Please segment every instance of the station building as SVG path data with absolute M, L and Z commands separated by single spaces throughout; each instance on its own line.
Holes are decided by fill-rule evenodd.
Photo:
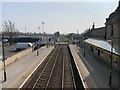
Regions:
M 89 29 L 88 32 L 83 35 L 84 38 L 83 43 L 87 49 L 88 49 L 97 57 L 101 59 L 107 64 L 109 65 L 110 63 L 111 58 L 113 61 L 113 63 L 112 64 L 114 69 L 118 70 L 118 63 L 120 60 L 120 0 L 117 8 L 114 12 L 110 14 L 108 18 L 107 18 L 105 23 L 105 27 L 103 27 L 95 28 L 95 24 L 93 22 L 92 29 Z

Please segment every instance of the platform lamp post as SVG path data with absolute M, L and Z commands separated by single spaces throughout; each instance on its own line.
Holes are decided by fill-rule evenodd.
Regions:
M 77 30 L 77 34 L 76 45 L 78 49 L 78 28 Z
M 6 70 L 5 59 L 7 58 L 5 58 L 4 45 L 8 40 L 9 39 L 4 39 L 3 32 L 2 35 L 2 55 L 3 67 L 4 78 L 4 82 L 5 82 L 7 78 L 6 74 Z
M 112 40 L 106 40 L 111 43 L 111 51 L 110 60 L 110 64 L 109 77 L 109 86 L 112 87 L 112 66 L 113 54 L 113 44 Z
M 47 36 L 47 49 L 48 47 L 49 39 L 48 38 L 48 34 Z
M 38 51 L 39 47 L 38 45 L 39 43 L 38 41 L 37 46 L 37 57 L 39 54 L 39 49 Z M 39 33 L 40 35 L 40 27 L 38 27 L 39 31 L 38 37 L 39 35 L 40 37 Z
M 44 28 L 43 26 L 44 22 L 42 22 L 42 40 L 43 42 L 43 38 Z
M 40 35 L 40 27 L 38 27 L 39 31 L 39 37 Z
M 39 54 L 38 47 L 38 43 L 37 46 L 37 57 Z

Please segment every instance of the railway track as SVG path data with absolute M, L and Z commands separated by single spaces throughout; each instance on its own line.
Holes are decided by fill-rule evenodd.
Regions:
M 77 88 L 74 74 L 73 69 L 71 62 L 70 51 L 69 53 L 68 45 L 56 45 L 54 49 L 48 56 L 44 61 L 38 68 L 31 76 L 27 81 L 22 87 L 21 90 L 24 89 L 30 89 L 32 90 L 38 88 L 48 89 L 53 88 L 65 90 L 63 89 L 69 89 L 76 90 L 76 88 Z

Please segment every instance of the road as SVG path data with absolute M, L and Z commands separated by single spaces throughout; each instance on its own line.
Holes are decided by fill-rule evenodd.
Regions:
M 11 45 L 13 46 L 6 46 L 5 49 L 5 55 L 8 57 L 16 53 L 17 53 L 16 50 L 16 45 Z
M 16 49 L 16 45 L 13 45 L 9 46 L 5 46 L 5 50 L 4 48 L 5 52 L 5 57 L 9 57 L 15 54 L 16 53 L 17 53 Z M 0 58 L 2 54 L 2 47 L 0 47 Z

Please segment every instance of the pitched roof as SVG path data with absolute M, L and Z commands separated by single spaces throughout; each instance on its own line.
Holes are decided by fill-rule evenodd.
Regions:
M 111 48 L 112 48 L 111 44 L 107 42 L 109 41 L 105 40 L 100 40 L 91 38 L 87 38 L 89 39 L 84 40 L 85 42 L 91 44 L 100 48 L 108 51 L 111 52 Z M 113 42 L 113 53 L 118 54 L 116 55 L 120 55 L 120 53 L 119 53 L 118 49 L 115 48 L 114 46 L 115 46 Z
M 120 2 L 119 0 L 119 4 L 117 8 L 114 12 L 109 15 L 109 18 L 107 18 L 107 22 L 115 20 L 120 20 Z
M 97 28 L 93 29 L 90 35 L 93 36 L 99 36 L 104 37 L 105 35 L 105 29 L 107 28 L 103 27 L 99 27 L 101 28 Z

